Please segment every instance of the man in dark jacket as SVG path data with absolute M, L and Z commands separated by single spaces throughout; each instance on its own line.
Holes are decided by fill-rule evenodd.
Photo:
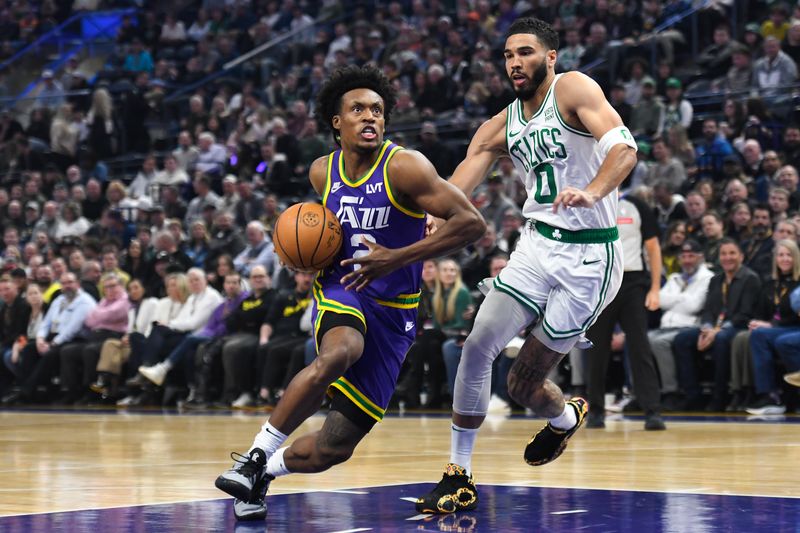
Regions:
M 227 319 L 226 322 L 229 335 L 225 340 L 222 350 L 222 360 L 225 370 L 225 384 L 224 389 L 231 395 L 236 391 L 240 394 L 248 391 L 240 390 L 236 384 L 248 382 L 248 377 L 252 372 L 253 362 L 260 339 L 260 331 L 268 312 L 276 299 L 276 291 L 269 287 L 270 280 L 265 267 L 261 265 L 252 266 L 249 277 L 252 290 Z M 231 397 L 231 401 L 239 399 Z M 249 400 L 246 396 L 242 401 Z
M 270 403 L 276 402 L 278 397 L 295 375 L 303 368 L 305 347 L 308 336 L 301 329 L 301 319 L 311 303 L 311 289 L 313 278 L 311 274 L 302 272 L 295 272 L 295 290 L 281 292 L 275 299 L 263 323 L 260 334 L 258 353 L 257 375 L 260 379 L 260 398 Z
M 16 361 L 12 353 L 12 348 L 15 342 L 21 337 L 27 338 L 27 328 L 31 310 L 29 305 L 19 292 L 17 286 L 9 276 L 3 276 L 0 280 L 0 299 L 4 302 L 0 314 L 0 348 L 6 368 L 16 376 L 18 364 L 18 353 Z M 8 376 L 4 372 L 0 372 L 0 387 L 5 387 Z
M 243 234 L 234 224 L 234 216 L 227 212 L 221 212 L 216 218 L 209 245 L 209 251 L 207 261 L 211 264 L 223 254 L 230 255 L 232 258 L 237 256 L 246 246 Z
M 754 317 L 761 284 L 759 277 L 754 271 L 743 265 L 744 256 L 739 244 L 735 240 L 724 238 L 720 245 L 719 259 L 723 272 L 714 276 L 711 280 L 699 328 L 688 328 L 677 335 L 673 345 L 679 381 L 686 395 L 686 409 L 700 408 L 700 387 L 698 382 L 696 366 L 702 352 L 710 351 L 713 355 L 714 369 L 714 390 L 712 399 L 706 409 L 710 411 L 724 411 L 728 394 L 728 383 L 730 376 L 730 361 L 731 343 L 736 334 L 748 326 L 749 321 Z

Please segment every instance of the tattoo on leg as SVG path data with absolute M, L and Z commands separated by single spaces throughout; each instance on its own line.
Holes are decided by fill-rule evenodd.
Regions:
M 551 418 L 560 414 L 563 410 L 563 398 L 560 388 L 551 381 L 545 378 L 564 356 L 547 348 L 531 334 L 526 341 L 510 370 L 508 378 L 508 387 L 509 393 L 515 401 L 534 410 L 539 415 Z
M 357 443 L 367 434 L 341 413 L 337 411 L 331 411 L 326 418 L 325 422 L 318 436 L 317 443 L 320 448 L 338 448 L 345 445 L 350 445 L 354 448 Z
M 514 374 L 516 378 L 532 385 L 538 386 L 546 377 L 549 371 L 547 368 L 530 362 L 518 359 L 512 366 L 510 372 Z

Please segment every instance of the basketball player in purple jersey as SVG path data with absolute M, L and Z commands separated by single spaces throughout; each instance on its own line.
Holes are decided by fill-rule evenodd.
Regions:
M 265 494 L 272 479 L 286 474 L 321 472 L 346 460 L 375 423 L 381 420 L 391 397 L 403 359 L 414 338 L 422 260 L 452 252 L 482 236 L 486 223 L 460 190 L 440 178 L 431 163 L 420 154 L 384 140 L 384 129 L 395 103 L 395 92 L 381 71 L 373 67 L 347 67 L 334 72 L 318 94 L 317 115 L 331 129 L 340 149 L 312 163 L 309 179 L 325 205 L 337 215 L 343 230 L 343 245 L 339 257 L 315 278 L 314 287 L 314 333 L 319 356 L 293 379 L 268 420 L 259 431 L 247 455 L 235 455 L 235 465 L 216 479 L 216 487 L 235 497 L 234 509 L 238 519 L 257 519 L 266 516 Z M 287 447 L 282 447 L 289 434 L 318 409 L 327 391 L 331 396 L 331 407 L 321 430 L 300 437 Z M 447 221 L 425 240 L 426 213 Z

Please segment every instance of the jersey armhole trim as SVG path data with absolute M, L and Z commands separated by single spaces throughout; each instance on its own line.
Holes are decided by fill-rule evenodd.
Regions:
M 407 215 L 414 218 L 425 218 L 426 214 L 422 212 L 405 207 L 399 203 L 395 196 L 389 180 L 389 163 L 393 156 L 399 151 L 403 149 L 399 146 L 394 146 L 386 158 L 386 161 L 384 167 L 384 175 L 383 179 L 388 199 L 395 208 Z
M 595 138 L 592 134 L 586 131 L 582 131 L 573 127 L 566 123 L 560 112 L 555 94 L 553 92 L 553 104 L 556 116 L 560 124 L 566 128 L 569 131 L 578 135 L 589 138 Z
M 510 144 L 509 133 L 509 128 L 512 115 L 514 102 L 513 102 L 507 106 L 506 110 L 507 114 L 505 127 L 506 149 L 508 150 Z
M 327 169 L 326 172 L 326 179 L 325 186 L 323 191 L 322 200 L 322 205 L 327 207 L 327 199 L 330 193 L 331 188 L 332 184 L 332 169 L 334 156 L 335 152 L 333 152 L 328 155 Z

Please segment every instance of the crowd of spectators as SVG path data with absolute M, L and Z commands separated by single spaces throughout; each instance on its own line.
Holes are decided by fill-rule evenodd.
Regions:
M 314 98 L 332 69 L 349 64 L 378 63 L 398 90 L 398 102 L 389 125 L 389 138 L 424 153 L 446 179 L 463 157 L 466 141 L 480 122 L 505 108 L 515 97 L 505 77 L 501 54 L 504 31 L 516 17 L 530 14 L 551 22 L 561 35 L 557 71 L 582 69 L 596 79 L 637 139 L 639 163 L 622 187 L 652 208 L 662 249 L 664 284 L 661 310 L 648 317 L 666 405 L 683 408 L 711 407 L 780 412 L 780 372 L 798 371 L 800 316 L 789 300 L 800 277 L 798 254 L 800 134 L 793 101 L 800 47 L 800 10 L 778 2 L 714 2 L 692 15 L 701 31 L 694 43 L 685 0 L 521 2 L 479 0 L 454 2 L 242 1 L 207 0 L 172 12 L 150 1 L 120 23 L 115 51 L 96 75 L 86 76 L 78 56 L 68 57 L 62 72 L 42 71 L 37 103 L 22 117 L 5 108 L 0 116 L 1 325 L 5 400 L 118 401 L 126 405 L 159 401 L 162 389 L 189 393 L 189 405 L 217 401 L 238 406 L 274 403 L 292 375 L 314 356 L 310 335 L 308 279 L 280 267 L 270 235 L 281 209 L 298 200 L 316 198 L 306 181 L 309 164 L 336 147 L 314 119 Z M 525 223 L 520 210 L 526 193 L 510 160 L 504 159 L 471 198 L 490 224 L 486 235 L 457 257 L 425 263 L 418 343 L 411 349 L 397 396 L 408 405 L 441 406 L 451 393 L 461 346 L 482 297 L 476 286 L 504 265 Z M 743 309 L 720 311 L 739 278 L 754 295 Z M 214 76 L 240 55 L 275 39 L 284 39 L 223 77 Z M 521 341 L 520 336 L 497 362 L 496 393 L 506 400 L 502 377 Z M 29 20 L 0 1 L 0 24 L 23 26 Z M 692 288 L 692 308 L 674 309 L 673 291 Z M 36 3 L 38 21 L 51 3 Z M 615 334 L 613 348 L 624 350 L 624 338 Z M 137 162 L 131 173 L 118 160 Z M 579 387 L 586 379 L 572 375 L 569 381 Z M 696 290 L 692 285 L 700 279 L 711 284 Z M 669 21 L 677 21 L 664 31 L 652 31 Z

